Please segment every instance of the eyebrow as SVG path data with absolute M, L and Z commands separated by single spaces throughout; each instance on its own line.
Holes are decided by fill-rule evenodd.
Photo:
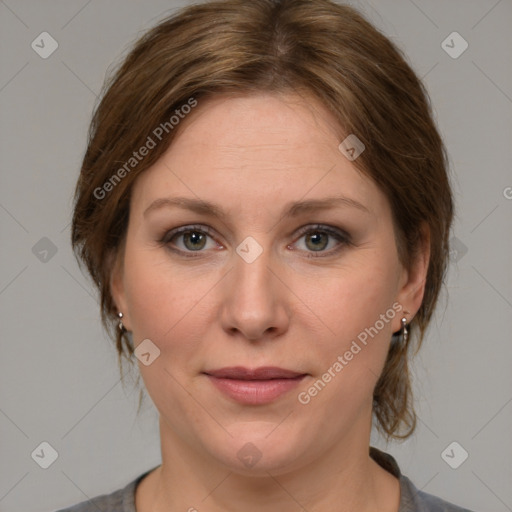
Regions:
M 334 196 L 321 199 L 313 199 L 288 203 L 285 207 L 283 217 L 296 217 L 308 213 L 313 213 L 338 207 L 349 207 L 357 209 L 367 214 L 371 214 L 370 210 L 361 203 L 351 198 L 343 196 Z M 150 204 L 145 210 L 143 214 L 144 216 L 153 211 L 166 207 L 176 207 L 189 210 L 201 215 L 213 216 L 225 221 L 228 215 L 220 206 L 208 201 L 186 197 L 166 197 L 157 199 Z

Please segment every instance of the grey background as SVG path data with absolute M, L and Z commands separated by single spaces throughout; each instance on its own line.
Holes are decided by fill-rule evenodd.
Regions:
M 5 512 L 50 511 L 116 489 L 160 462 L 157 415 L 149 399 L 138 419 L 136 413 L 137 394 L 130 385 L 120 385 L 115 352 L 101 328 L 94 290 L 79 270 L 70 250 L 69 229 L 73 189 L 85 147 L 88 122 L 107 69 L 143 31 L 174 9 L 187 3 L 182 1 L 8 0 L 0 2 L 1 65 L 0 76 L 1 142 L 0 215 L 1 258 L 0 273 L 0 511 Z M 419 488 L 477 511 L 512 511 L 512 373 L 510 369 L 512 349 L 512 188 L 511 156 L 512 128 L 511 0 L 415 0 L 353 1 L 404 50 L 430 92 L 439 125 L 450 152 L 457 211 L 453 234 L 457 241 L 443 297 L 425 343 L 414 365 L 416 403 L 420 420 L 415 437 L 401 444 L 386 444 L 375 435 L 371 442 L 395 455 L 403 471 Z M 58 459 L 45 471 L 30 456 L 41 441 L 48 441 L 58 453 Z M 48 59 L 42 59 L 30 46 L 42 31 L 48 31 L 60 46 Z M 451 32 L 458 31 L 470 45 L 458 59 L 451 58 L 440 45 Z M 457 470 L 448 466 L 440 454 L 454 440 L 470 454 Z M 46 236 L 57 248 L 56 254 L 37 252 Z

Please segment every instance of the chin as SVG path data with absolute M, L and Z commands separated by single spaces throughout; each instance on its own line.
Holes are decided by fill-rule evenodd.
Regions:
M 284 428 L 281 433 L 274 432 L 269 435 L 276 426 L 275 424 L 262 423 L 260 428 L 255 429 L 253 424 L 250 434 L 247 430 L 240 434 L 233 436 L 223 448 L 222 453 L 219 453 L 217 444 L 215 452 L 211 454 L 230 469 L 229 470 L 242 475 L 253 476 L 269 476 L 268 472 L 274 475 L 285 473 L 295 468 L 304 451 L 304 442 L 298 436 L 286 433 Z

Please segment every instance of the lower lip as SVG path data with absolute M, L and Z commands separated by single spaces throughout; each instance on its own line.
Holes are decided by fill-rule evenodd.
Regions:
M 271 402 L 286 393 L 297 387 L 305 376 L 303 375 L 293 378 L 289 378 L 266 380 L 239 380 L 224 378 L 219 378 L 209 375 L 208 376 L 211 382 L 221 391 L 236 401 L 243 404 L 254 405 L 265 404 Z

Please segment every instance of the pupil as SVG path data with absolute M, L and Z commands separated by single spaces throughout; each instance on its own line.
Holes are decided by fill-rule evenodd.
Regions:
M 317 233 L 319 234 L 312 235 L 309 237 L 308 238 L 309 241 L 313 240 L 313 249 L 317 249 L 319 248 L 321 249 L 325 247 L 326 246 L 325 241 L 325 239 L 323 244 L 322 244 L 320 239 L 326 234 L 324 233 Z M 320 245 L 319 245 L 316 243 L 320 241 Z
M 204 246 L 204 240 L 202 240 L 201 239 L 205 237 L 201 234 L 197 232 L 191 232 L 186 235 L 186 241 L 191 241 L 192 249 L 199 249 L 203 247 Z M 203 244 L 201 244 L 201 240 L 203 242 Z M 199 244 L 199 246 L 197 245 L 195 244 Z

